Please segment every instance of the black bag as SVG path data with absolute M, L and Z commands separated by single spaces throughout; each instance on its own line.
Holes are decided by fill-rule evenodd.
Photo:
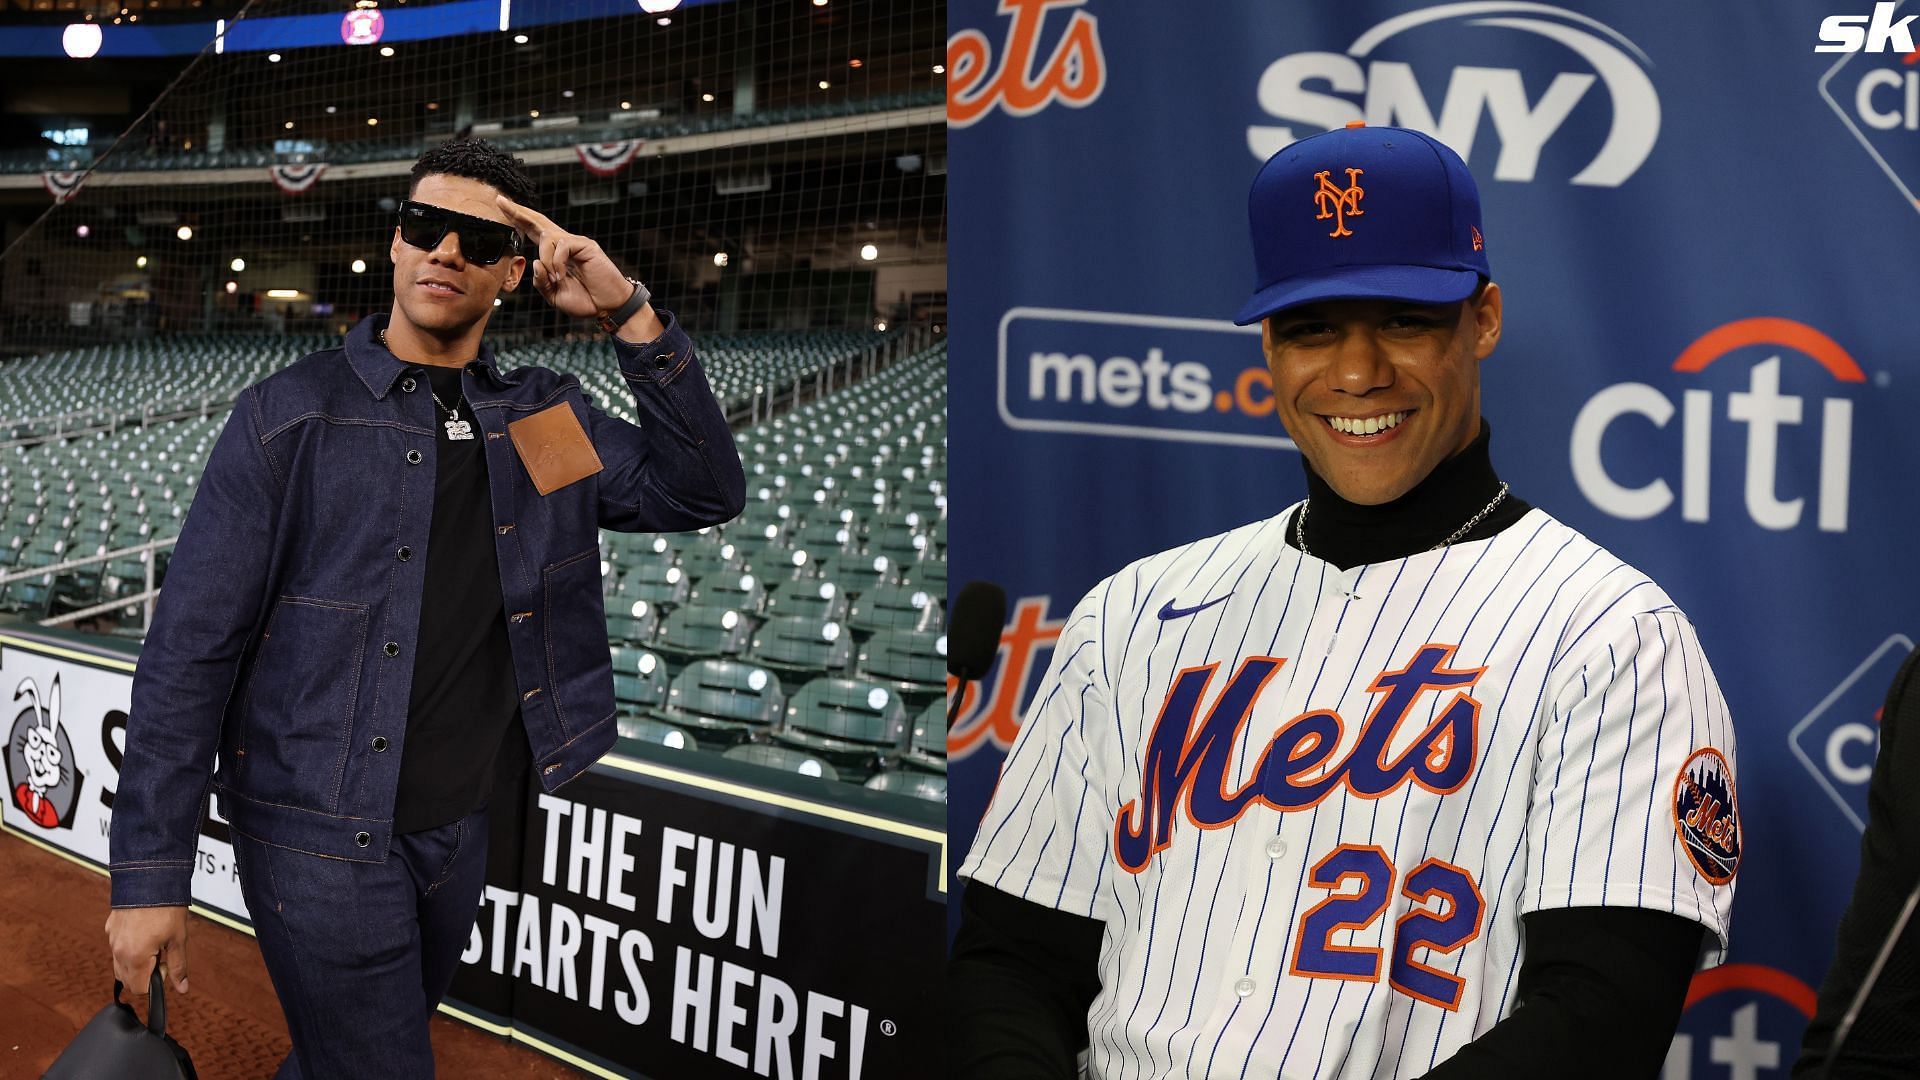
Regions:
M 114 979 L 114 1002 L 93 1017 L 43 1075 L 42 1080 L 197 1080 L 197 1074 L 186 1050 L 176 1040 L 165 1034 L 166 1016 L 163 981 L 157 962 L 150 980 L 148 1021 L 143 1025 L 131 1005 L 120 1000 L 123 983 Z

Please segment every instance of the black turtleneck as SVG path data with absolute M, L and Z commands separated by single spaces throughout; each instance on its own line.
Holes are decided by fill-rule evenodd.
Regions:
M 1572 1080 L 1656 1076 L 1667 1055 L 1702 941 L 1702 925 L 1667 912 L 1627 906 L 1539 910 L 1523 916 L 1524 947 L 1513 1012 L 1422 1079 L 1447 1080 L 1551 1076 Z M 950 1076 L 959 1080 L 1067 1080 L 1075 1075 L 1075 1055 L 1087 1045 L 1086 1014 L 1101 988 L 1097 966 L 1106 924 L 969 881 L 961 894 L 961 921 L 948 966 Z M 1350 503 L 1307 466 L 1310 506 L 1304 529 L 1309 553 L 1342 568 L 1405 557 L 1438 545 L 1495 499 L 1501 484 L 1490 461 L 1490 426 L 1483 420 L 1478 437 L 1399 499 L 1373 506 Z M 1510 490 L 1459 542 L 1487 539 L 1518 521 L 1532 508 Z M 1296 546 L 1296 520 L 1288 519 L 1286 543 Z
M 1439 464 L 1430 475 L 1401 497 L 1380 505 L 1357 504 L 1342 497 L 1302 457 L 1311 508 L 1305 526 L 1308 551 L 1344 570 L 1354 566 L 1406 557 L 1436 546 L 1492 503 L 1493 507 L 1458 542 L 1467 542 L 1489 538 L 1521 519 L 1532 507 L 1510 491 L 1494 503 L 1502 487 L 1490 457 L 1490 424 L 1483 419 L 1477 437 L 1463 450 Z M 1287 543 L 1296 547 L 1296 522 L 1290 518 L 1286 532 Z

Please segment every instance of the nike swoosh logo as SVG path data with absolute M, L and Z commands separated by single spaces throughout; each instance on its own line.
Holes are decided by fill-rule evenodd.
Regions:
M 1189 616 L 1219 604 L 1231 597 L 1232 593 L 1230 592 L 1219 597 L 1193 607 L 1185 608 L 1177 608 L 1172 600 L 1167 601 L 1158 613 L 1158 618 L 1164 621 Z

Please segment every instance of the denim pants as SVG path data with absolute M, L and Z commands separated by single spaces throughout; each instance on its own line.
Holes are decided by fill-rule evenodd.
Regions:
M 428 1024 L 451 981 L 475 920 L 485 875 L 488 834 L 487 809 L 483 807 L 459 821 L 433 829 L 395 836 L 385 863 L 358 862 L 308 854 L 232 833 L 243 893 L 269 974 L 288 1023 L 293 1048 L 273 1080 L 343 1080 L 378 1076 L 395 1080 L 430 1080 L 434 1074 Z

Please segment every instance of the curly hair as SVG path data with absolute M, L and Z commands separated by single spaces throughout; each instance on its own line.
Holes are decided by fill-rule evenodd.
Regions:
M 522 160 L 484 140 L 458 136 L 430 149 L 417 160 L 410 173 L 409 196 L 415 191 L 421 179 L 429 175 L 452 175 L 476 180 L 488 184 L 521 205 L 535 208 L 537 190 Z

